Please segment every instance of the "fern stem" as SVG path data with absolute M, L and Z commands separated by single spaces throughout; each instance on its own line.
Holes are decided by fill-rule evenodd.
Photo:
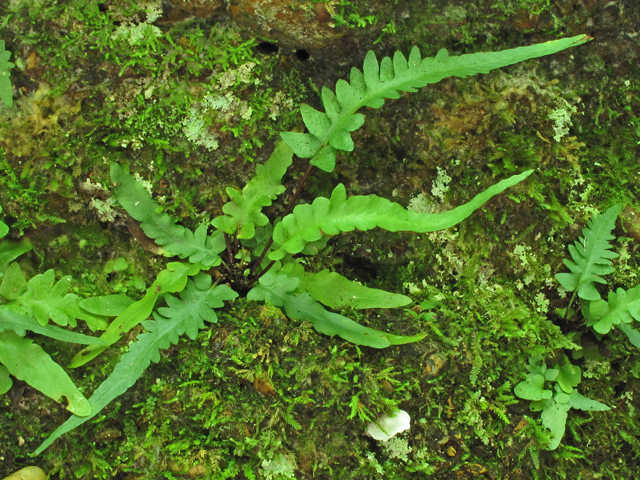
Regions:
M 229 262 L 232 266 L 234 264 L 234 260 L 231 249 L 231 246 L 228 234 L 225 231 L 224 235 Z M 219 202 L 220 208 L 222 213 L 224 213 L 222 209 L 223 207 L 223 201 L 222 196 L 223 195 L 219 194 Z
M 262 277 L 266 272 L 270 270 L 270 269 L 275 263 L 275 261 L 271 261 L 262 271 L 248 282 L 249 287 L 250 286 Z
M 573 293 L 570 299 L 569 303 L 566 308 L 565 313 L 562 319 L 566 321 L 571 307 L 577 293 L 577 288 Z

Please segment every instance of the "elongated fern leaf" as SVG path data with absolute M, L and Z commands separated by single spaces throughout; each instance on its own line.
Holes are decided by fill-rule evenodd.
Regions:
M 68 404 L 67 409 L 80 417 L 85 417 L 91 413 L 91 406 L 85 397 L 77 388 L 62 367 L 52 360 L 50 356 L 37 344 L 32 339 L 24 338 L 12 331 L 0 332 L 0 363 L 4 364 L 10 373 L 19 379 L 25 381 L 30 385 L 56 401 L 60 401 L 63 396 L 67 398 Z
M 350 342 L 375 348 L 385 348 L 389 346 L 414 342 L 421 340 L 427 334 L 420 334 L 413 336 L 399 336 L 363 326 L 344 316 L 326 310 L 307 293 L 294 293 L 299 286 L 299 279 L 282 274 L 276 274 L 270 271 L 260 278 L 259 285 L 253 288 L 247 295 L 248 300 L 266 301 L 278 307 L 284 307 L 286 313 L 291 319 L 311 321 L 316 331 L 330 336 L 337 335 Z
M 273 238 L 279 248 L 268 255 L 271 260 L 279 260 L 289 253 L 294 254 L 302 251 L 307 243 L 317 241 L 326 235 L 333 235 L 358 229 L 363 231 L 378 227 L 391 231 L 408 231 L 422 233 L 445 229 L 462 221 L 493 196 L 514 185 L 531 174 L 532 169 L 519 175 L 513 176 L 490 187 L 465 204 L 440 214 L 427 214 L 410 211 L 398 204 L 375 195 L 347 197 L 344 185 L 340 184 L 333 191 L 330 199 L 319 197 L 311 204 L 299 205 L 275 227 Z
M 208 267 L 220 264 L 221 260 L 217 254 L 225 249 L 224 237 L 221 232 L 216 232 L 212 235 L 207 235 L 207 225 L 200 225 L 195 232 L 175 223 L 174 219 L 165 213 L 157 213 L 161 208 L 151 197 L 144 187 L 114 162 L 111 166 L 111 178 L 114 184 L 116 198 L 129 214 L 135 219 L 141 222 L 141 227 L 145 234 L 163 247 L 165 256 L 172 256 L 176 255 L 183 259 L 188 258 L 191 263 L 200 263 Z
M 232 201 L 225 204 L 222 210 L 226 215 L 213 219 L 212 225 L 226 233 L 232 234 L 238 231 L 238 238 L 243 239 L 253 238 L 255 234 L 255 226 L 266 226 L 269 220 L 261 211 L 263 207 L 270 206 L 275 198 L 286 189 L 282 184 L 282 178 L 293 161 L 293 152 L 287 144 L 281 141 L 276 146 L 268 160 L 262 165 L 257 165 L 255 175 L 240 192 L 232 188 L 227 188 L 226 190 Z
M 168 308 L 161 310 L 168 317 L 164 318 L 157 316 L 155 321 L 146 321 L 142 324 L 148 332 L 138 335 L 137 342 L 130 347 L 129 352 L 123 355 L 111 374 L 96 390 L 89 400 L 91 407 L 90 415 L 81 417 L 74 415 L 56 430 L 38 447 L 35 454 L 41 453 L 58 438 L 94 417 L 114 399 L 128 390 L 140 378 L 151 362 L 158 362 L 160 358 L 160 349 L 165 349 L 178 342 L 180 335 L 186 332 L 191 339 L 195 339 L 198 330 L 204 327 L 204 321 L 213 322 L 217 320 L 216 313 L 209 309 L 224 307 L 224 301 L 236 298 L 237 294 L 226 285 L 212 286 L 210 277 L 202 272 L 193 280 L 189 280 L 186 290 L 180 293 L 181 301 L 171 296 L 166 297 L 172 299 Z
M 42 326 L 34 317 L 22 314 L 16 311 L 10 306 L 1 305 L 0 308 L 0 332 L 7 330 L 12 330 L 21 336 L 24 336 L 27 330 L 65 342 L 90 345 L 104 345 L 104 341 L 98 338 L 85 335 L 50 325 Z
M 445 49 L 440 50 L 436 56 L 422 59 L 418 48 L 413 46 L 408 61 L 401 52 L 396 51 L 393 58 L 385 57 L 379 64 L 373 51 L 367 52 L 362 73 L 354 67 L 351 71 L 350 82 L 338 80 L 335 94 L 324 86 L 321 96 L 325 112 L 321 112 L 307 105 L 301 105 L 301 113 L 305 124 L 310 133 L 281 133 L 282 138 L 291 146 L 295 154 L 303 158 L 312 158 L 311 164 L 329 172 L 334 170 L 337 150 L 352 151 L 354 146 L 350 133 L 364 125 L 364 115 L 356 113 L 361 107 L 381 108 L 385 98 L 398 99 L 402 92 L 414 92 L 419 88 L 451 76 L 466 77 L 526 60 L 551 54 L 586 42 L 591 39 L 586 34 L 549 42 L 497 52 L 469 54 L 450 57 Z
M 367 287 L 352 281 L 337 273 L 324 270 L 317 273 L 307 273 L 301 264 L 291 263 L 283 266 L 282 272 L 289 276 L 294 276 L 300 280 L 298 290 L 305 291 L 311 294 L 314 299 L 331 308 L 337 310 L 348 307 L 359 309 L 382 308 L 397 308 L 413 302 L 410 298 L 404 295 L 395 294 L 378 289 Z
M 178 262 L 171 262 L 167 264 L 167 268 L 159 273 L 157 278 L 147 291 L 142 299 L 131 304 L 119 315 L 114 319 L 100 338 L 105 343 L 101 345 L 92 345 L 82 350 L 72 358 L 69 367 L 74 368 L 84 365 L 116 342 L 128 331 L 149 317 L 159 296 L 165 293 L 175 293 L 183 290 L 187 284 L 188 277 L 198 274 L 200 270 L 198 265 L 183 264 Z
M 615 225 L 616 219 L 622 208 L 622 204 L 616 204 L 605 212 L 589 221 L 587 226 L 582 231 L 583 236 L 568 247 L 573 261 L 566 259 L 562 260 L 572 273 L 561 273 L 554 276 L 567 291 L 576 292 L 579 298 L 590 301 L 600 300 L 600 295 L 596 288 L 595 283 L 607 284 L 602 276 L 611 273 L 615 270 L 609 259 L 617 258 L 617 253 L 611 251 L 611 245 L 609 241 L 615 238 L 611 233 Z

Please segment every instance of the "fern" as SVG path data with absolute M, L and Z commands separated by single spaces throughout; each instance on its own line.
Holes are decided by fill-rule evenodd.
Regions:
M 73 328 L 77 326 L 76 318 L 84 320 L 92 331 L 106 328 L 107 324 L 106 320 L 101 315 L 95 315 L 83 310 L 79 305 L 81 299 L 75 294 L 67 293 L 71 285 L 71 277 L 67 275 L 54 284 L 55 276 L 53 269 L 48 270 L 43 274 L 36 275 L 27 282 L 18 264 L 13 263 L 7 268 L 0 284 L 0 294 L 11 302 L 11 307 L 16 311 L 35 317 L 42 326 L 47 325 L 49 319 L 62 326 L 71 325 Z
M 570 269 L 571 273 L 561 273 L 554 276 L 567 291 L 576 292 L 579 298 L 589 301 L 595 301 L 600 299 L 600 295 L 595 287 L 595 283 L 607 284 L 602 276 L 610 273 L 615 270 L 610 261 L 618 256 L 615 252 L 610 251 L 611 247 L 610 240 L 614 239 L 611 233 L 615 225 L 615 221 L 622 208 L 620 203 L 610 208 L 603 214 L 592 219 L 582 231 L 583 236 L 568 247 L 573 261 L 564 258 L 565 265 Z
M 588 320 L 587 325 L 592 326 L 596 332 L 603 334 L 608 333 L 614 325 L 622 328 L 623 325 L 631 323 L 633 319 L 640 321 L 640 285 L 626 291 L 619 287 L 616 292 L 609 292 L 608 297 L 608 301 L 600 300 L 590 303 L 585 313 Z M 637 343 L 632 340 L 633 345 L 640 347 Z M 626 330 L 630 332 L 629 327 Z
M 408 231 L 422 233 L 444 229 L 459 223 L 492 197 L 526 178 L 533 170 L 529 170 L 519 175 L 513 176 L 490 187 L 467 203 L 452 210 L 439 214 L 427 214 L 410 211 L 398 204 L 375 195 L 363 196 L 353 196 L 347 199 L 345 185 L 339 184 L 333 191 L 330 199 L 319 197 L 311 204 L 299 205 L 275 227 L 273 239 L 280 247 L 268 255 L 271 260 L 280 260 L 288 253 L 294 254 L 302 251 L 307 243 L 317 241 L 328 235 L 332 235 L 356 229 L 367 230 L 378 227 L 391 231 Z
M 243 189 L 241 193 L 232 188 L 226 188 L 227 192 L 232 201 L 223 206 L 223 212 L 227 215 L 215 218 L 211 224 L 229 235 L 238 232 L 238 239 L 252 239 L 255 235 L 255 226 L 265 226 L 270 221 L 261 211 L 263 207 L 270 206 L 275 198 L 286 190 L 282 183 L 282 178 L 293 161 L 293 151 L 285 142 L 279 142 L 268 160 L 262 165 L 257 165 L 255 175 Z
M 330 336 L 337 335 L 350 342 L 375 348 L 385 348 L 391 345 L 396 345 L 418 341 L 425 337 L 426 333 L 413 336 L 400 336 L 387 333 L 363 326 L 341 315 L 327 311 L 306 292 L 296 293 L 300 280 L 282 273 L 277 274 L 270 271 L 260 278 L 259 285 L 253 288 L 247 295 L 247 299 L 251 300 L 266 301 L 276 306 L 284 307 L 287 316 L 293 319 L 310 321 L 318 332 Z
M 96 390 L 89 400 L 91 407 L 90 415 L 83 417 L 73 416 L 51 434 L 36 450 L 36 455 L 42 452 L 59 437 L 91 419 L 113 400 L 128 390 L 142 375 L 151 362 L 158 362 L 160 358 L 159 350 L 168 348 L 172 344 L 176 344 L 183 332 L 194 340 L 199 329 L 204 328 L 204 321 L 217 322 L 217 317 L 212 308 L 221 308 L 226 300 L 233 300 L 238 294 L 225 285 L 217 286 L 211 284 L 211 277 L 201 272 L 194 280 L 189 280 L 185 290 L 180 293 L 180 300 L 170 295 L 166 296 L 169 307 L 159 309 L 160 313 L 166 316 L 155 315 L 155 321 L 144 321 L 143 325 L 148 332 L 138 335 L 137 340 L 121 358 L 111 374 Z
M 199 266 L 184 264 L 177 262 L 169 262 L 165 270 L 160 272 L 156 280 L 147 291 L 144 297 L 140 300 L 130 304 L 124 311 L 113 320 L 105 332 L 100 337 L 104 345 L 91 345 L 74 356 L 69 365 L 72 369 L 84 365 L 120 339 L 124 334 L 150 316 L 159 296 L 165 293 L 173 293 L 182 291 L 185 287 L 189 276 L 195 276 L 200 270 Z
M 466 77 L 526 60 L 551 54 L 590 41 L 590 36 L 580 35 L 574 37 L 551 41 L 544 43 L 497 52 L 469 54 L 451 57 L 444 48 L 434 57 L 422 59 L 418 48 L 413 46 L 408 61 L 401 52 L 396 51 L 392 60 L 388 57 L 383 58 L 379 65 L 373 50 L 366 54 L 362 73 L 354 67 L 351 71 L 350 82 L 338 80 L 335 93 L 323 86 L 321 97 L 325 113 L 303 104 L 300 109 L 305 125 L 310 133 L 282 132 L 281 136 L 291 147 L 296 155 L 303 158 L 312 158 L 311 164 L 328 172 L 334 171 L 337 150 L 352 151 L 354 146 L 350 133 L 361 127 L 365 120 L 363 115 L 356 113 L 361 107 L 381 108 L 385 98 L 395 99 L 400 98 L 402 92 L 414 92 L 419 88 L 451 76 Z
M 0 40 L 0 99 L 7 107 L 11 107 L 13 105 L 12 88 L 9 70 L 15 66 L 14 64 L 8 61 L 11 55 L 11 52 L 5 51 L 5 41 Z M 0 233 L 2 229 L 0 226 Z
M 39 334 L 61 341 L 89 345 L 104 345 L 104 342 L 98 338 L 89 336 L 74 332 L 50 325 L 43 326 L 33 317 L 19 313 L 10 307 L 3 304 L 0 308 L 0 332 L 7 330 L 12 330 L 21 336 L 25 335 L 27 330 Z
M 188 259 L 191 263 L 200 263 L 208 267 L 220 264 L 220 259 L 217 254 L 223 251 L 225 247 L 223 235 L 220 231 L 211 236 L 207 236 L 207 229 L 206 225 L 200 225 L 195 232 L 175 223 L 174 219 L 165 213 L 157 213 L 160 207 L 151 197 L 144 187 L 118 165 L 114 163 L 111 166 L 111 178 L 114 184 L 116 196 L 121 204 L 134 219 L 142 222 L 141 227 L 145 234 L 163 247 L 165 256 L 177 256 Z
M 282 268 L 282 272 L 290 276 L 295 276 L 300 280 L 299 289 L 310 293 L 312 297 L 330 308 L 337 310 L 348 307 L 359 309 L 382 308 L 397 308 L 413 302 L 410 298 L 404 295 L 395 294 L 361 285 L 346 278 L 338 273 L 325 270 L 315 273 L 305 272 L 303 266 L 299 264 L 287 264 Z
M 12 375 L 21 380 L 25 381 L 30 385 L 56 401 L 60 401 L 61 397 L 66 397 L 68 402 L 67 409 L 76 415 L 85 417 L 91 413 L 91 407 L 85 397 L 77 388 L 60 365 L 53 361 L 49 355 L 37 344 L 33 343 L 32 339 L 24 338 L 12 331 L 0 332 L 0 361 Z

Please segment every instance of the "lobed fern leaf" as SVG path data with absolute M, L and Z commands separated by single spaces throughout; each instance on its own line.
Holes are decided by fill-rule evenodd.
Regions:
M 71 276 L 65 276 L 55 283 L 55 275 L 52 269 L 48 270 L 43 274 L 39 274 L 26 281 L 18 264 L 13 262 L 7 269 L 0 285 L 0 294 L 12 303 L 12 308 L 16 311 L 35 317 L 42 327 L 48 324 L 49 319 L 62 326 L 70 325 L 73 327 L 77 326 L 76 319 L 81 319 L 85 321 L 92 331 L 106 328 L 107 324 L 106 320 L 101 316 L 92 314 L 81 309 L 79 305 L 81 300 L 76 294 L 67 293 L 71 285 Z
M 141 227 L 145 234 L 163 247 L 165 256 L 172 256 L 176 255 L 183 259 L 188 258 L 191 263 L 200 263 L 207 267 L 219 265 L 221 261 L 218 254 L 226 248 L 222 232 L 216 232 L 212 235 L 207 236 L 207 225 L 200 225 L 195 232 L 175 223 L 174 219 L 166 213 L 157 213 L 161 208 L 151 197 L 144 187 L 115 163 L 111 163 L 111 178 L 114 184 L 116 198 L 129 214 L 136 220 L 142 222 Z
M 330 336 L 337 335 L 350 342 L 375 348 L 385 348 L 391 345 L 397 345 L 419 341 L 426 336 L 426 333 L 413 336 L 398 336 L 363 326 L 344 316 L 325 310 L 319 303 L 314 300 L 308 292 L 296 293 L 300 280 L 282 273 L 277 274 L 270 271 L 259 279 L 259 285 L 253 288 L 247 295 L 248 300 L 266 301 L 275 306 L 284 307 L 286 314 L 292 319 L 310 321 L 318 332 Z
M 385 57 L 379 64 L 373 51 L 367 52 L 362 71 L 352 67 L 349 82 L 338 80 L 335 93 L 323 86 L 321 97 L 325 113 L 303 104 L 300 109 L 305 125 L 310 133 L 282 132 L 281 136 L 291 147 L 296 155 L 303 158 L 313 158 L 310 163 L 330 173 L 334 169 L 337 150 L 352 151 L 354 146 L 350 133 L 364 125 L 364 115 L 356 113 L 361 107 L 381 108 L 385 98 L 395 99 L 400 98 L 402 92 L 414 92 L 419 88 L 451 76 L 466 77 L 523 61 L 551 54 L 589 41 L 590 37 L 586 35 L 572 37 L 498 52 L 480 53 L 450 57 L 445 49 L 440 50 L 435 57 L 422 59 L 418 48 L 413 46 L 408 61 L 401 52 L 396 51 L 393 58 Z
M 171 296 L 166 297 L 173 299 L 167 308 L 161 309 L 167 318 L 156 315 L 156 320 L 142 322 L 147 332 L 137 336 L 137 340 L 121 358 L 111 374 L 96 390 L 89 400 L 91 407 L 90 415 L 83 417 L 74 415 L 50 435 L 35 451 L 36 455 L 42 452 L 58 438 L 94 417 L 115 398 L 124 393 L 141 377 L 151 361 L 156 362 L 160 360 L 160 349 L 165 349 L 178 342 L 180 335 L 186 332 L 191 339 L 195 339 L 198 329 L 204 328 L 204 321 L 216 321 L 217 317 L 213 311 L 207 309 L 223 307 L 225 300 L 234 300 L 238 294 L 226 285 L 211 286 L 211 276 L 201 273 L 193 280 L 189 280 L 186 290 L 180 293 L 180 301 Z
M 215 218 L 212 222 L 213 226 L 229 234 L 234 234 L 237 230 L 239 239 L 249 239 L 255 237 L 255 226 L 264 226 L 268 224 L 269 220 L 261 211 L 263 207 L 270 206 L 275 198 L 286 190 L 282 183 L 282 178 L 293 161 L 293 150 L 284 142 L 278 142 L 273 152 L 263 165 L 257 165 L 255 175 L 240 192 L 233 188 L 226 188 L 227 192 L 232 201 L 225 204 L 222 210 L 226 215 Z
M 625 324 L 630 324 L 634 319 L 640 322 L 640 285 L 626 291 L 619 287 L 616 292 L 609 292 L 608 297 L 608 301 L 598 300 L 590 303 L 584 314 L 588 321 L 587 325 L 592 326 L 596 332 L 603 334 L 607 334 L 614 325 L 620 327 Z
M 5 51 L 5 41 L 0 40 L 0 99 L 7 107 L 11 107 L 13 105 L 12 88 L 9 70 L 15 66 L 9 59 L 11 55 L 11 52 Z M 2 230 L 1 226 L 0 230 Z
M 602 276 L 613 272 L 615 269 L 611 264 L 610 260 L 619 256 L 614 252 L 610 251 L 611 245 L 609 241 L 615 238 L 611 233 L 615 225 L 616 219 L 622 208 L 622 204 L 616 204 L 605 212 L 589 221 L 587 226 L 582 231 L 583 236 L 568 247 L 573 261 L 566 259 L 562 260 L 572 273 L 561 273 L 554 276 L 567 291 L 576 292 L 579 298 L 590 301 L 600 300 L 600 295 L 595 287 L 595 283 L 607 284 Z
M 288 253 L 294 254 L 303 251 L 307 243 L 317 241 L 328 235 L 332 235 L 356 229 L 367 230 L 378 227 L 391 231 L 409 231 L 422 233 L 445 229 L 462 221 L 493 196 L 514 185 L 531 174 L 532 169 L 519 175 L 513 176 L 490 187 L 465 204 L 440 214 L 425 214 L 407 210 L 399 204 L 374 195 L 364 196 L 353 196 L 347 199 L 345 186 L 340 183 L 333 191 L 330 199 L 319 197 L 311 204 L 299 205 L 275 227 L 273 237 L 279 248 L 269 254 L 270 260 L 280 260 Z

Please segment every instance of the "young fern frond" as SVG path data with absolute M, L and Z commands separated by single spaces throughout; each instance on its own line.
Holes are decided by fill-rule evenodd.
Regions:
M 211 276 L 201 273 L 193 280 L 189 280 L 186 289 L 180 293 L 181 301 L 172 296 L 167 296 L 169 307 L 158 310 L 168 318 L 155 315 L 156 321 L 144 321 L 143 325 L 148 332 L 139 335 L 127 353 L 123 355 L 111 374 L 96 390 L 89 400 L 91 408 L 89 416 L 81 417 L 74 415 L 49 436 L 38 448 L 34 454 L 41 453 L 58 438 L 94 417 L 114 399 L 128 390 L 140 378 L 151 362 L 158 362 L 160 358 L 159 350 L 169 348 L 171 344 L 177 344 L 180 336 L 185 332 L 191 339 L 195 339 L 198 330 L 204 327 L 204 321 L 217 322 L 217 317 L 212 308 L 224 307 L 224 300 L 234 300 L 238 295 L 226 285 L 211 286 Z
M 119 202 L 134 219 L 142 222 L 140 226 L 146 235 L 151 238 L 165 250 L 164 255 L 169 257 L 176 255 L 182 259 L 187 258 L 192 263 L 200 263 L 207 267 L 219 265 L 221 260 L 217 254 L 225 250 L 225 244 L 222 232 L 216 232 L 208 237 L 206 225 L 200 225 L 195 232 L 175 223 L 174 219 L 165 213 L 157 213 L 160 207 L 151 197 L 143 186 L 114 162 L 111 166 L 111 178 L 114 184 L 116 197 Z
M 13 263 L 8 266 L 0 283 L 0 295 L 9 301 L 13 310 L 36 318 L 40 325 L 44 326 L 48 324 L 49 319 L 62 326 L 70 325 L 75 328 L 77 324 L 76 319 L 84 320 L 92 331 L 106 328 L 107 323 L 104 317 L 92 314 L 80 308 L 79 304 L 81 300 L 76 294 L 68 293 L 71 283 L 71 276 L 66 276 L 55 282 L 55 275 L 53 269 L 48 270 L 43 274 L 36 275 L 27 282 L 18 264 Z
M 304 104 L 300 107 L 303 120 L 310 133 L 282 132 L 281 136 L 299 157 L 312 159 L 310 163 L 329 173 L 334 169 L 337 150 L 352 151 L 354 146 L 350 133 L 364 125 L 364 115 L 356 113 L 361 107 L 381 108 L 385 98 L 398 99 L 402 92 L 414 92 L 419 88 L 451 76 L 466 77 L 523 61 L 551 54 L 589 41 L 590 37 L 585 34 L 573 37 L 497 52 L 479 53 L 450 57 L 445 49 L 440 50 L 436 56 L 422 59 L 419 49 L 414 46 L 408 60 L 397 50 L 392 58 L 384 57 L 379 65 L 373 50 L 367 53 L 362 72 L 352 67 L 349 82 L 338 80 L 335 93 L 323 86 L 321 97 L 325 113 Z
M 633 319 L 640 321 L 640 285 L 625 291 L 623 288 L 618 288 L 616 292 L 609 292 L 607 301 L 603 300 L 598 300 L 589 304 L 588 309 L 584 314 L 588 321 L 587 325 L 592 326 L 595 331 L 602 334 L 607 334 L 614 325 L 622 329 L 623 325 L 632 323 Z M 624 330 L 629 331 L 630 327 Z
M 311 322 L 317 332 L 330 336 L 336 335 L 352 343 L 377 348 L 385 348 L 391 345 L 396 345 L 420 341 L 427 333 L 411 336 L 398 336 L 363 326 L 342 315 L 325 310 L 320 303 L 316 302 L 308 292 L 299 292 L 300 280 L 281 272 L 277 273 L 270 271 L 259 279 L 259 284 L 246 294 L 248 300 L 267 301 L 275 306 L 284 307 L 287 316 L 295 320 L 306 320 Z
M 233 188 L 226 188 L 227 192 L 232 201 L 225 204 L 222 209 L 225 215 L 215 218 L 212 222 L 213 226 L 228 234 L 238 233 L 237 237 L 241 239 L 250 239 L 255 236 L 255 226 L 265 226 L 270 221 L 261 211 L 263 207 L 270 206 L 273 200 L 286 189 L 282 184 L 282 178 L 293 161 L 293 151 L 285 142 L 280 141 L 267 161 L 262 165 L 256 165 L 256 175 L 246 184 L 241 193 Z
M 587 226 L 582 231 L 583 236 L 568 247 L 573 261 L 566 259 L 562 260 L 572 273 L 561 273 L 554 276 L 567 291 L 576 292 L 580 300 L 595 301 L 600 299 L 600 295 L 595 287 L 595 283 L 607 284 L 602 276 L 611 273 L 615 270 L 609 259 L 617 258 L 617 253 L 611 251 L 611 245 L 609 241 L 615 238 L 611 233 L 615 225 L 616 219 L 622 208 L 622 204 L 616 204 L 604 213 L 589 221 Z
M 270 260 L 280 260 L 288 253 L 293 254 L 301 252 L 307 243 L 317 241 L 327 235 L 333 235 L 358 229 L 364 231 L 378 227 L 391 231 L 408 231 L 422 233 L 445 229 L 462 221 L 493 196 L 516 184 L 531 174 L 532 169 L 521 174 L 510 177 L 490 187 L 465 204 L 440 214 L 427 214 L 409 211 L 399 204 L 374 195 L 347 197 L 344 185 L 340 184 L 333 191 L 330 199 L 323 197 L 316 198 L 312 204 L 299 205 L 275 227 L 273 237 L 279 248 L 269 254 Z

